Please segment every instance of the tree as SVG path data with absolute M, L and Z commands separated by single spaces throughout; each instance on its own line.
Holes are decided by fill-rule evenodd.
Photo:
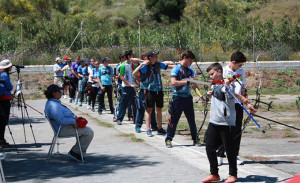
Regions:
M 145 0 L 146 8 L 151 12 L 151 16 L 158 22 L 162 22 L 162 18 L 165 17 L 167 18 L 169 22 L 172 22 L 179 21 L 184 11 L 184 9 L 186 6 L 186 1 L 184 0 Z

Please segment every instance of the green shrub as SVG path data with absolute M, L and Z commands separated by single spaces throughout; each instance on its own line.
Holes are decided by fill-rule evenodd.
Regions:
M 286 70 L 281 70 L 276 73 L 279 75 L 285 75 L 291 77 L 295 76 L 294 75 L 295 70 L 296 71 L 295 69 L 284 69 Z
M 295 82 L 296 84 L 296 85 L 300 86 L 300 78 L 299 78 L 298 79 L 297 78 Z
M 288 60 L 289 58 L 289 57 L 291 50 L 290 46 L 284 43 L 276 42 L 278 43 L 275 43 L 271 44 L 271 47 L 270 52 L 272 60 L 278 61 L 283 60 Z

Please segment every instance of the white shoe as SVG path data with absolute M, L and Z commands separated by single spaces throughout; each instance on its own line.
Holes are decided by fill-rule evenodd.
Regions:
M 91 109 L 91 105 L 88 105 L 87 109 Z
M 68 98 L 67 95 L 64 95 L 63 98 L 66 99 Z
M 244 163 L 238 156 L 237 159 L 237 165 L 244 165 Z
M 223 163 L 223 157 L 217 157 L 218 162 L 218 166 L 221 166 Z

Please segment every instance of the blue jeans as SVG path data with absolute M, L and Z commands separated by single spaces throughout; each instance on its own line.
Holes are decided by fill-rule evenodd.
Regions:
M 191 97 L 186 97 L 188 98 L 182 97 L 173 96 L 173 104 L 172 102 L 174 114 L 170 121 L 168 125 L 167 132 L 167 136 L 165 140 L 167 141 L 168 140 L 172 141 L 172 140 L 175 135 L 177 125 L 182 113 L 183 111 L 187 119 L 189 126 L 191 132 L 192 140 L 196 140 L 197 136 L 197 130 L 196 126 L 195 119 L 193 104 L 193 98 Z
M 143 123 L 144 116 L 145 110 L 145 103 L 144 99 L 145 97 L 145 93 L 143 92 L 147 91 L 145 89 L 141 89 L 139 92 L 139 98 L 136 99 L 136 109 L 137 107 L 136 117 L 135 121 L 136 125 L 135 127 L 137 128 L 138 126 L 140 129 Z M 151 116 L 151 127 L 153 128 L 157 128 L 157 124 L 155 112 L 155 105 L 154 107 Z
M 133 109 L 133 114 L 135 119 L 136 115 L 136 107 L 135 102 L 136 94 L 134 88 L 130 87 L 124 87 L 121 89 L 122 97 L 122 98 L 120 102 L 119 111 L 118 120 L 123 121 L 124 115 L 125 117 L 126 109 L 127 108 L 129 103 L 134 104 L 132 105 Z

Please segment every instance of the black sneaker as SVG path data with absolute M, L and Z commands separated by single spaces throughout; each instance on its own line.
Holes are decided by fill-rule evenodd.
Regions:
M 173 146 L 172 147 L 172 142 L 169 140 L 168 140 L 164 143 L 166 143 L 166 147 L 168 148 L 172 148 Z
M 102 111 L 99 111 L 98 114 L 101 115 L 102 115 Z
M 72 98 L 68 101 L 71 103 L 72 103 Z
M 93 112 L 95 112 L 95 109 L 93 108 L 90 110 Z
M 156 127 L 152 127 L 152 129 L 151 127 L 152 131 L 158 131 L 158 128 Z
M 162 128 L 157 130 L 157 135 L 165 135 L 166 133 L 166 131 Z
M 70 157 L 71 158 L 76 161 L 78 162 L 82 162 L 81 155 L 76 153 L 71 150 L 71 152 L 70 150 L 68 154 Z

